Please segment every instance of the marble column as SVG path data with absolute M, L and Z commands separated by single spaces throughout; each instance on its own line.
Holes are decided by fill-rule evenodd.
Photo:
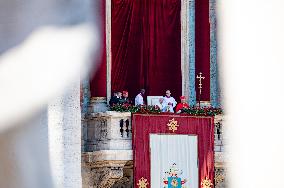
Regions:
M 196 101 L 195 82 L 195 0 L 189 0 L 188 15 L 189 13 L 189 27 L 188 34 L 189 44 L 188 42 L 189 48 L 189 102 L 190 106 L 192 106 L 196 105 Z
M 189 39 L 188 35 L 189 29 L 189 1 L 187 0 L 182 0 L 181 3 L 181 59 L 182 87 L 182 95 L 187 96 L 188 96 L 189 99 Z

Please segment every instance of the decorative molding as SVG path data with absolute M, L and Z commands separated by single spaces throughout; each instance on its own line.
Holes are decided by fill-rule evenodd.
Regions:
M 91 100 L 92 101 L 102 100 L 106 100 L 106 97 L 92 97 Z
M 107 72 L 107 92 L 107 101 L 109 101 L 111 97 L 111 63 L 112 59 L 111 48 L 111 0 L 106 0 L 106 54 Z
M 111 188 L 117 182 L 130 182 L 124 176 L 123 178 L 124 173 L 123 171 L 129 161 L 100 161 L 102 162 L 98 162 L 90 164 L 82 164 L 83 169 L 91 169 L 91 174 L 89 171 L 89 175 L 88 179 L 92 179 L 94 181 L 90 181 L 86 180 L 86 182 L 90 182 L 94 183 L 89 187 L 104 188 Z

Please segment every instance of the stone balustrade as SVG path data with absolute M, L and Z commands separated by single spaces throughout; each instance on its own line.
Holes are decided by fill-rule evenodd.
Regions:
M 104 113 L 92 113 L 88 118 L 88 122 L 84 125 L 85 127 L 83 139 L 85 144 L 84 151 L 89 152 L 99 151 L 104 150 L 132 150 L 132 136 L 131 117 L 131 113 L 128 112 L 124 113 L 115 112 L 111 111 L 108 111 Z
M 83 142 L 82 165 L 83 187 L 93 188 L 98 187 L 106 188 L 111 187 L 115 188 L 118 187 L 131 188 L 133 183 L 133 169 L 132 138 L 131 113 L 127 112 L 122 113 L 111 111 L 107 111 L 103 113 L 93 113 L 87 117 L 87 121 L 86 119 L 82 121 L 82 144 Z M 221 188 L 225 187 L 225 170 L 224 165 L 225 161 L 224 154 L 224 142 L 222 120 L 223 122 L 223 116 L 215 116 L 215 145 L 214 149 L 215 153 L 215 188 Z

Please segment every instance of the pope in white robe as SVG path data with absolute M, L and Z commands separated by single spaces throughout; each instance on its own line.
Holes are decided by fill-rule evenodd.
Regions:
M 177 103 L 175 99 L 169 95 L 171 95 L 171 94 L 170 90 L 167 90 L 166 92 L 166 96 L 162 99 L 164 99 L 164 106 L 165 106 L 162 111 L 165 112 L 170 112 L 174 113 L 174 112 L 173 108 L 175 107 Z

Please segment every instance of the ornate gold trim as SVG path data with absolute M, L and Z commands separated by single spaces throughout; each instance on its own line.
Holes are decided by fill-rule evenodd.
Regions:
M 143 177 L 138 181 L 137 186 L 138 184 L 139 188 L 148 188 L 146 187 L 150 184 L 146 181 L 149 181 Z
M 169 120 L 169 123 L 166 125 L 170 128 L 168 129 L 173 132 L 174 134 L 175 130 L 176 132 L 179 126 L 177 121 L 173 118 L 174 119 Z
M 223 174 L 219 174 L 215 176 L 215 180 L 216 184 L 220 184 L 220 183 L 224 182 L 225 178 Z
M 202 179 L 201 186 L 203 188 L 211 188 L 212 185 L 213 187 L 213 184 L 211 180 L 207 177 L 204 179 Z

